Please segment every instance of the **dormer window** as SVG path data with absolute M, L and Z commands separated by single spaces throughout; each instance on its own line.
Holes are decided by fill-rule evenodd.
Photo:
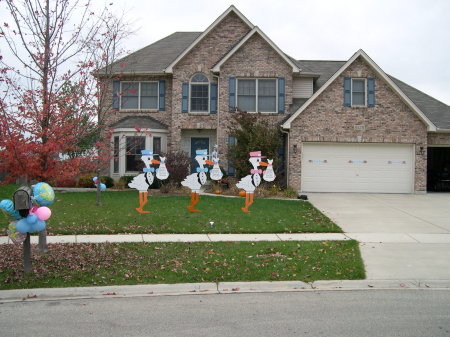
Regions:
M 192 77 L 190 84 L 190 112 L 209 112 L 209 80 L 205 75 L 201 74 L 197 74 Z

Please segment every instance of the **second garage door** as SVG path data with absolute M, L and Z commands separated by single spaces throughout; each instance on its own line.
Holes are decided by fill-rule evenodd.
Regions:
M 381 193 L 412 193 L 414 189 L 414 146 L 407 144 L 373 144 L 323 143 L 303 143 L 302 152 L 301 189 L 305 192 L 358 192 Z

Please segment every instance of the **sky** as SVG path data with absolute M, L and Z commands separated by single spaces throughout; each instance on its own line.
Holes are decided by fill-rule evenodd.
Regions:
M 296 59 L 307 60 L 348 60 L 357 50 L 362 49 L 387 73 L 445 103 L 450 106 L 450 1 L 446 0 L 278 0 L 234 0 L 168 0 L 162 1 L 146 0 L 111 0 L 118 12 L 123 11 L 136 33 L 128 39 L 126 47 L 130 52 L 140 49 L 177 31 L 203 31 L 232 4 L 248 19 L 262 30 L 282 51 Z

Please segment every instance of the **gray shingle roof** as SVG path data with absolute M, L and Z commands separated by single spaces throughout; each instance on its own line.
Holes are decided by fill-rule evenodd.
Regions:
M 119 60 L 113 64 L 112 73 L 163 73 L 166 68 L 199 36 L 202 32 L 176 32 L 168 36 L 125 57 Z
M 135 126 L 139 126 L 139 128 L 154 129 L 168 129 L 168 126 L 162 123 L 151 117 L 145 116 L 130 116 L 126 117 L 111 125 L 112 128 L 134 128 Z
M 392 76 L 388 75 L 394 82 L 403 92 L 408 98 L 412 100 L 417 107 L 433 122 L 438 129 L 450 129 L 450 106 L 449 106 L 434 98 L 424 93 L 397 79 Z

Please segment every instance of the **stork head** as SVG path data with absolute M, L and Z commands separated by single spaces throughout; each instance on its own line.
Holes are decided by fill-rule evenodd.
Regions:
M 250 158 L 249 160 L 254 169 L 256 169 L 260 166 L 267 166 L 269 165 L 261 160 L 266 157 L 261 156 L 261 151 L 256 151 L 254 152 L 250 152 Z
M 160 162 L 159 161 L 154 159 L 154 155 L 152 150 L 141 150 L 141 155 L 142 153 L 141 159 L 144 163 L 146 167 L 147 168 L 149 169 L 150 168 L 152 164 L 160 164 Z

